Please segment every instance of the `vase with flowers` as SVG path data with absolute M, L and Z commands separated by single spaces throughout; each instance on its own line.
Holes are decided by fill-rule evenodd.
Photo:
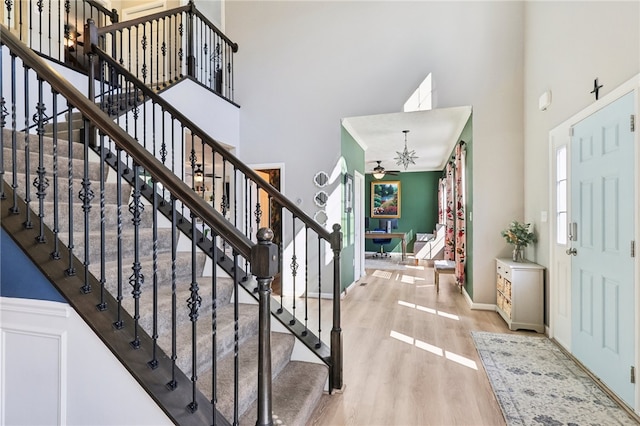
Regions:
M 521 262 L 523 259 L 523 249 L 529 245 L 536 242 L 536 237 L 534 233 L 529 230 L 531 223 L 521 223 L 517 221 L 512 221 L 507 229 L 501 231 L 501 234 L 510 245 L 511 243 L 514 247 L 512 255 L 512 260 L 515 262 Z

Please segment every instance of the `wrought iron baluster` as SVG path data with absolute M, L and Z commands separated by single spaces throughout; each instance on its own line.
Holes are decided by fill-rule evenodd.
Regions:
M 138 46 L 136 44 L 135 51 L 135 74 L 136 78 L 141 79 L 140 73 L 141 71 L 139 59 L 139 54 L 140 50 Z M 139 24 L 134 27 L 135 31 L 135 40 L 140 40 L 139 28 Z
M 52 23 L 51 17 L 52 19 L 51 1 L 49 1 L 48 4 L 48 40 L 49 44 L 48 49 L 49 55 L 51 55 L 53 51 L 52 38 L 52 33 L 51 31 L 52 27 L 51 23 Z M 58 57 L 58 59 L 64 59 L 59 57 Z
M 121 151 L 120 147 L 116 146 L 117 181 L 116 181 L 117 226 L 117 293 L 116 299 L 117 301 L 117 318 L 113 325 L 117 329 L 121 329 L 124 327 L 124 323 L 122 319 L 122 310 L 123 290 L 122 275 L 123 271 L 122 258 L 123 254 L 122 245 L 122 225 L 123 227 L 122 210 L 123 201 L 122 198 L 122 188 L 123 170 Z
M 4 191 L 4 176 L 5 172 L 4 165 L 4 129 L 6 125 L 6 118 L 9 114 L 6 105 L 6 101 L 4 97 L 3 88 L 4 84 L 0 84 L 0 200 L 6 199 L 6 195 Z M 4 82 L 4 77 L 3 56 L 5 55 L 0 55 L 0 80 Z
M 183 71 L 186 65 L 183 62 L 184 56 L 184 52 L 182 47 L 184 42 L 183 38 L 184 34 L 184 13 L 181 16 L 181 21 L 178 27 L 179 41 L 179 45 L 176 39 L 176 48 L 178 53 L 178 57 L 180 64 L 180 73 L 179 77 L 182 78 L 184 75 Z
M 6 7 L 5 9 L 6 11 L 7 27 L 11 29 L 12 28 L 11 23 L 12 12 L 13 6 L 13 0 L 5 0 L 4 3 Z
M 44 127 L 45 123 L 50 118 L 45 115 L 46 107 L 43 98 L 43 80 L 38 77 L 38 103 L 36 107 L 36 114 L 32 117 L 37 126 L 37 130 L 39 145 L 39 159 L 37 171 L 37 175 L 32 184 L 36 189 L 36 193 L 39 203 L 39 234 L 35 239 L 40 243 L 45 243 L 46 239 L 44 235 L 44 200 L 46 195 L 46 191 L 49 186 L 49 181 L 46 175 L 46 170 L 44 164 Z
M 245 219 L 244 217 L 245 227 L 245 236 L 250 237 L 250 199 L 251 199 L 250 192 L 250 188 L 249 179 L 245 174 L 244 179 L 244 195 L 245 193 L 244 205 Z M 249 278 L 248 269 L 249 271 L 248 263 L 248 259 L 245 258 L 245 267 L 244 265 L 245 274 L 241 281 L 246 282 Z
M 153 267 L 153 332 L 152 337 L 153 341 L 152 358 L 148 363 L 148 366 L 153 369 L 157 368 L 158 364 L 157 355 L 157 341 L 159 336 L 158 329 L 158 217 L 157 213 L 158 209 L 158 204 L 157 183 L 155 179 L 152 180 L 152 215 L 153 227 L 152 231 L 153 247 L 153 253 L 152 257 Z
M 155 82 L 156 90 L 160 90 L 159 81 L 159 44 L 160 46 L 159 37 L 160 30 L 159 25 L 159 20 L 154 20 L 150 22 L 153 29 L 153 23 L 156 22 L 156 31 L 155 54 Z M 155 52 L 152 48 L 152 54 Z M 153 79 L 153 74 L 152 77 Z
M 147 75 L 148 71 L 147 60 L 147 56 L 146 51 L 148 46 L 147 35 L 147 25 L 143 25 L 143 35 L 141 39 L 140 38 L 140 43 L 142 50 L 143 63 L 141 73 L 142 71 L 142 79 L 144 84 L 147 85 Z
M 234 267 L 233 271 L 234 295 L 233 299 L 234 313 L 234 397 L 233 418 L 234 420 L 233 425 L 239 425 L 239 294 L 238 267 L 238 256 L 234 249 L 233 256 L 233 261 Z
M 54 241 L 54 249 L 50 255 L 53 260 L 59 260 L 61 256 L 59 248 L 59 202 L 56 201 L 59 200 L 58 173 L 58 102 L 58 92 L 52 89 L 52 107 L 53 121 L 52 125 L 53 137 L 52 135 L 53 143 L 53 195 L 54 221 L 53 225 Z
M 233 207 L 234 219 L 233 221 L 234 227 L 238 228 L 238 213 L 237 202 L 238 198 L 237 189 L 238 189 L 236 183 L 238 179 L 237 178 L 238 170 L 236 166 L 234 164 L 233 173 L 233 178 L 231 183 L 230 181 L 230 185 L 233 184 Z
M 296 286 L 297 282 L 296 280 L 297 272 L 299 265 L 297 261 L 296 249 L 296 245 L 295 224 L 296 218 L 294 214 L 292 222 L 293 222 L 292 246 L 293 253 L 290 265 L 292 276 L 293 297 L 292 298 L 292 318 L 289 322 L 290 325 L 294 325 L 296 322 L 296 301 L 297 297 Z M 282 299 L 281 301 L 281 311 L 282 309 Z M 280 293 L 283 293 L 282 289 Z M 282 282 L 282 276 L 281 279 Z
M 192 400 L 187 407 L 191 412 L 195 412 L 199 408 L 196 401 L 197 389 L 197 325 L 202 298 L 198 295 L 199 289 L 197 281 L 197 219 L 195 215 L 191 214 L 191 268 L 191 275 L 190 296 L 187 302 L 189 310 L 189 317 L 192 324 L 192 368 L 191 382 L 192 386 Z
M 162 133 L 160 149 L 159 153 L 161 161 L 166 167 L 167 152 L 166 135 L 166 126 L 164 123 L 167 121 L 165 111 L 163 108 L 161 117 L 162 129 Z M 171 169 L 175 174 L 175 169 L 171 168 Z M 167 120 L 170 121 L 172 120 Z
M 73 202 L 74 198 L 73 183 L 73 137 L 71 120 L 67 120 L 68 148 L 68 206 L 69 228 L 68 250 L 69 258 L 69 262 L 66 274 L 70 276 L 75 276 L 76 272 L 73 262 L 74 254 L 73 252 L 74 248 L 74 237 Z M 73 112 L 73 108 L 71 104 L 67 104 L 69 113 L 69 117 L 71 117 Z
M 161 45 L 160 50 L 162 54 L 162 61 L 163 65 L 162 70 L 162 86 L 165 87 L 167 86 L 166 77 L 167 46 L 166 41 L 166 17 L 162 17 L 162 36 L 163 40 Z
M 25 229 L 33 229 L 33 224 L 31 220 L 31 209 L 30 204 L 31 200 L 30 193 L 30 148 L 29 125 L 29 118 L 30 114 L 29 109 L 29 70 L 28 66 L 23 64 L 24 72 L 24 98 L 25 108 L 24 112 L 25 116 L 24 143 L 25 147 L 25 199 L 24 199 L 26 206 L 25 210 L 26 216 L 25 222 L 22 223 Z
M 260 229 L 260 225 L 262 216 L 262 211 L 260 201 L 260 186 L 256 184 L 256 207 L 254 212 L 256 227 L 256 229 Z
M 106 216 L 105 208 L 106 204 L 105 195 L 105 189 L 106 175 L 105 166 L 106 160 L 105 155 L 106 151 L 105 142 L 105 135 L 100 131 L 99 136 L 100 170 L 100 251 L 101 255 L 100 266 L 100 302 L 97 306 L 98 311 L 102 311 L 106 310 L 107 306 L 105 299 L 106 271 L 106 228 Z
M 177 300 L 176 287 L 177 279 L 176 264 L 178 237 L 178 224 L 176 208 L 176 199 L 172 193 L 171 195 L 171 231 L 172 235 L 171 240 L 171 286 L 172 290 L 171 303 L 171 364 L 172 375 L 171 380 L 165 385 L 168 389 L 173 390 L 177 388 L 178 384 L 176 379 L 177 343 Z
M 141 198 L 140 180 L 140 166 L 134 161 L 133 166 L 134 186 L 132 200 L 129 205 L 129 211 L 132 215 L 132 222 L 134 226 L 134 260 L 132 268 L 133 273 L 129 278 L 129 283 L 132 288 L 132 294 L 134 301 L 134 340 L 130 342 L 131 346 L 137 350 L 140 346 L 139 332 L 140 304 L 141 287 L 144 282 L 144 276 L 141 271 L 140 254 L 140 240 L 139 231 L 141 218 L 144 208 Z
M 213 407 L 213 424 L 216 424 L 217 392 L 217 268 L 215 263 L 212 268 L 212 348 L 212 398 L 211 402 Z M 212 233 L 212 248 L 214 251 L 217 246 L 217 234 Z
M 38 26 L 39 24 L 38 34 L 39 42 L 37 50 L 41 52 L 43 51 L 43 19 L 42 14 L 44 7 L 44 0 L 38 0 L 36 4 L 36 5 L 38 12 Z M 32 20 L 34 15 L 32 15 L 31 18 Z
M 321 247 L 322 245 L 322 239 L 318 234 L 317 238 L 318 244 L 318 255 L 317 259 L 318 265 L 318 340 L 315 345 L 316 349 L 321 347 L 321 331 L 322 327 L 321 322 L 321 316 L 322 312 L 321 305 L 322 283 L 322 259 L 323 259 Z
M 123 51 L 124 53 L 123 41 L 124 37 L 123 32 L 123 30 L 119 30 L 114 33 L 115 40 L 113 41 L 119 40 L 118 62 L 122 67 L 124 64 Z M 112 59 L 116 59 L 115 57 Z
M 309 228 L 308 224 L 305 224 L 305 284 L 304 286 L 305 290 L 305 305 L 307 308 L 308 304 L 309 282 Z M 305 325 L 304 336 L 308 335 L 308 315 L 305 314 Z
M 83 116 L 84 134 L 84 170 L 82 182 L 82 187 L 79 193 L 79 199 L 83 202 L 82 207 L 84 214 L 84 284 L 81 291 L 88 294 L 91 290 L 91 286 L 89 280 L 90 250 L 90 228 L 89 223 L 91 206 L 91 202 L 95 195 L 91 187 L 91 182 L 89 176 L 89 145 L 88 141 L 90 137 L 90 124 L 88 119 Z
M 19 214 L 18 201 L 18 195 L 17 190 L 18 186 L 17 153 L 17 106 L 16 83 L 17 78 L 16 71 L 16 55 L 11 54 L 11 110 L 12 132 L 12 184 L 11 186 L 13 190 L 13 204 L 10 210 L 12 214 Z

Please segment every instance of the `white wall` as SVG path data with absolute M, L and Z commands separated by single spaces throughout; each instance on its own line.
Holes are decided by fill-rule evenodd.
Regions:
M 599 95 L 605 95 L 640 72 L 640 2 L 601 2 L 530 2 L 526 3 L 525 44 L 525 168 L 525 219 L 533 223 L 539 235 L 539 240 L 534 249 L 528 249 L 527 257 L 545 266 L 549 267 L 549 233 L 552 217 L 546 222 L 541 222 L 541 212 L 550 212 L 548 179 L 549 173 L 549 131 L 595 101 L 594 95 L 590 93 L 595 77 L 603 86 Z M 538 110 L 538 98 L 546 90 L 552 90 L 552 104 L 545 112 Z
M 4 425 L 30 424 L 65 425 L 155 425 L 172 424 L 158 406 L 69 305 L 55 302 L 10 298 L 0 298 L 0 316 L 1 322 L 0 358 L 2 362 L 0 369 L 0 423 Z
M 303 198 L 302 208 L 313 216 L 313 176 L 320 170 L 333 171 L 340 159 L 340 119 L 344 117 L 399 112 L 407 99 L 429 72 L 433 73 L 437 107 L 472 105 L 474 113 L 474 248 L 474 302 L 495 303 L 494 257 L 509 252 L 499 232 L 512 220 L 523 215 L 523 51 L 524 4 L 520 2 L 406 2 L 243 1 L 226 3 L 226 34 L 240 46 L 234 58 L 235 99 L 241 106 L 240 134 L 243 160 L 248 163 L 286 163 L 286 196 L 292 199 Z

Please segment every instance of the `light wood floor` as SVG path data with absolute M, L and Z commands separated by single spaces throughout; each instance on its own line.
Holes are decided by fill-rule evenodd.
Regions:
M 440 294 L 435 293 L 432 268 L 421 266 L 416 269 L 405 269 L 397 271 L 367 269 L 367 275 L 351 288 L 342 303 L 342 318 L 344 359 L 343 366 L 345 387 L 342 393 L 324 395 L 309 424 L 322 426 L 355 425 L 506 425 L 470 335 L 470 331 L 477 330 L 509 333 L 506 325 L 496 312 L 470 310 L 466 302 L 453 283 L 453 275 L 441 275 Z

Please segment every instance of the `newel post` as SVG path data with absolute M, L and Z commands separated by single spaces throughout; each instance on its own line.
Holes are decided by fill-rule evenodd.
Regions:
M 331 389 L 342 389 L 343 385 L 343 360 L 342 341 L 341 318 L 341 273 L 340 264 L 343 236 L 340 224 L 334 224 L 331 236 L 331 247 L 334 254 L 333 265 L 334 263 L 333 280 L 333 327 L 331 333 L 331 353 L 332 365 L 330 375 Z
M 271 294 L 271 284 L 278 271 L 278 247 L 272 243 L 274 232 L 268 228 L 260 228 L 257 234 L 258 243 L 251 249 L 251 270 L 258 283 L 259 303 L 259 327 L 258 334 L 259 338 L 258 359 L 258 401 L 257 426 L 273 426 L 272 411 L 272 390 L 270 326 L 271 316 L 270 308 Z

